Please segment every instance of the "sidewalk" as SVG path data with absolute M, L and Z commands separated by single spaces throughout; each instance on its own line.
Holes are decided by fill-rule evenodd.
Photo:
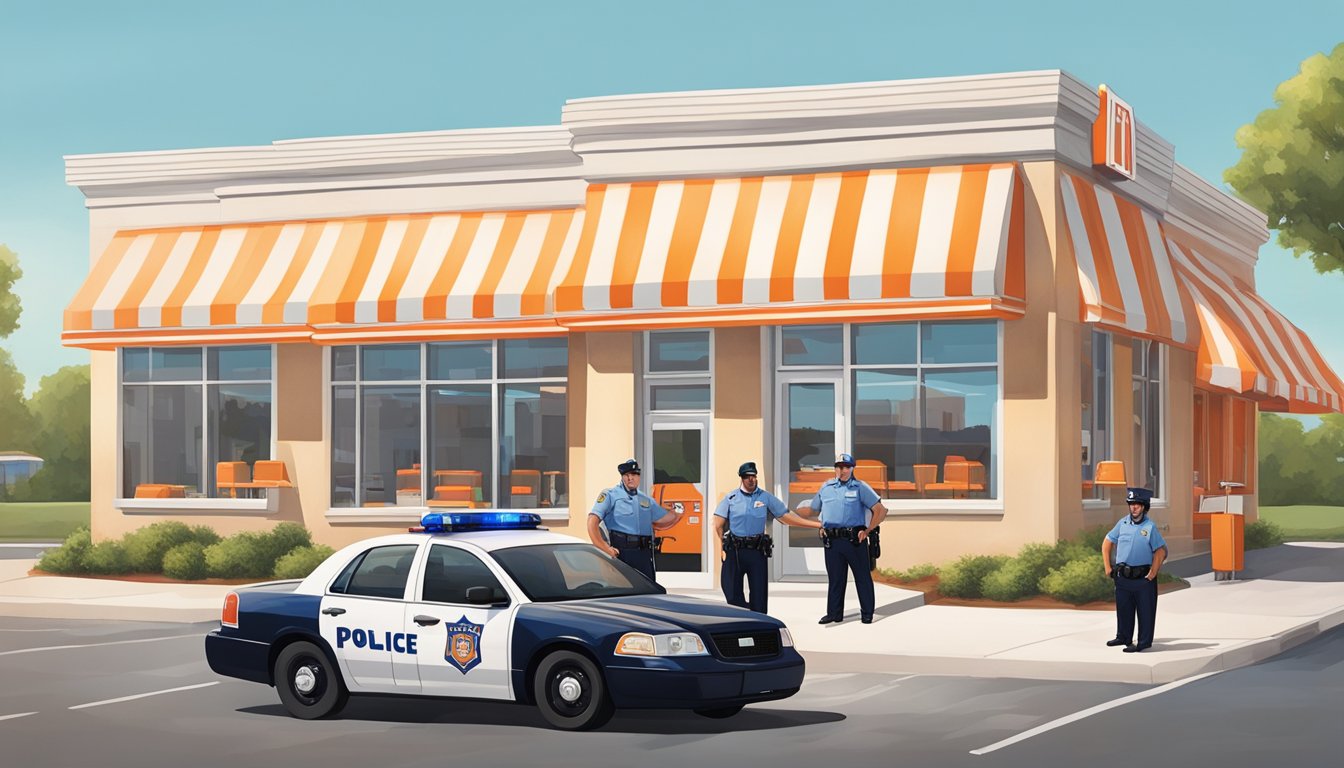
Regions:
M 1238 581 L 1216 582 L 1207 570 L 1207 556 L 1171 563 L 1169 570 L 1188 579 L 1192 587 L 1161 596 L 1154 647 L 1140 654 L 1127 654 L 1103 644 L 1115 634 L 1114 613 L 1102 611 L 1018 609 L 924 605 L 922 593 L 876 584 L 878 609 L 874 624 L 861 625 L 852 586 L 848 590 L 846 619 L 842 624 L 817 625 L 824 610 L 825 584 L 773 583 L 770 594 L 770 613 L 786 622 L 811 671 L 951 675 L 1162 684 L 1199 673 L 1231 669 L 1264 660 L 1344 622 L 1344 543 L 1290 544 L 1246 553 L 1246 568 Z M 0 616 L 187 622 L 215 621 L 229 586 L 140 583 L 98 579 L 26 576 L 32 560 L 0 560 Z M 722 601 L 720 592 L 676 590 L 682 594 Z

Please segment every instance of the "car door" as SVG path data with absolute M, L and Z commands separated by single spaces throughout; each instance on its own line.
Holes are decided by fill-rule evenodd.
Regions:
M 418 544 L 373 547 L 354 558 L 331 585 L 323 598 L 319 618 L 320 633 L 334 651 L 348 687 L 354 690 L 377 692 L 414 692 L 420 688 L 414 659 L 415 639 L 407 636 L 404 624 L 406 591 Z
M 499 577 L 476 552 L 452 544 L 436 542 L 430 546 L 415 599 L 407 604 L 405 614 L 406 633 L 417 633 L 417 659 L 422 693 L 426 695 L 499 699 L 511 699 L 513 695 L 510 673 L 510 642 L 513 618 L 518 608 L 517 599 L 504 588 Z M 477 586 L 490 587 L 499 602 L 492 606 L 468 604 L 466 590 Z

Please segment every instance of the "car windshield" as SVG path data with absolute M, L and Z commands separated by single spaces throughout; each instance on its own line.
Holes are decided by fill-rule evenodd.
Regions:
M 634 595 L 664 594 L 665 590 L 633 568 L 600 552 L 592 545 L 576 543 L 523 546 L 496 550 L 491 554 L 529 598 L 536 603 Z

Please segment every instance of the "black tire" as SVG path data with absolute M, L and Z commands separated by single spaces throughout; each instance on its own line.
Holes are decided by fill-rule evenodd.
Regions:
M 615 711 L 599 668 L 589 659 L 578 653 L 567 651 L 555 651 L 546 656 L 539 666 L 533 680 L 533 696 L 541 713 L 551 726 L 564 730 L 587 730 L 600 727 L 610 720 Z
M 310 720 L 334 715 L 344 707 L 349 695 L 337 670 L 320 647 L 310 642 L 298 641 L 284 647 L 277 657 L 273 671 L 273 677 L 279 698 L 289 713 L 296 718 Z
M 743 709 L 744 705 L 737 705 L 714 708 L 698 709 L 694 710 L 695 714 L 705 717 L 715 719 L 723 719 L 731 717 L 737 714 Z

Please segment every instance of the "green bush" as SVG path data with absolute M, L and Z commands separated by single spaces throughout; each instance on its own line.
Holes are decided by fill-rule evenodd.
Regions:
M 162 521 L 129 533 L 122 539 L 131 570 L 138 572 L 155 573 L 161 572 L 163 568 L 163 558 L 168 551 L 179 545 L 196 540 L 191 528 L 179 521 Z
M 334 553 L 335 549 L 324 545 L 313 545 L 293 549 L 278 560 L 275 567 L 274 578 L 279 579 L 301 579 L 307 576 L 319 565 Z
M 1283 543 L 1285 536 L 1282 528 L 1277 524 L 1268 520 L 1258 520 L 1244 526 L 1244 548 L 1248 550 L 1276 546 Z
M 982 593 L 984 597 L 994 601 L 1010 602 L 1031 597 L 1039 593 L 1038 585 L 1041 578 L 1029 564 L 1021 559 L 1013 559 L 986 575 L 982 581 Z
M 977 598 L 982 596 L 982 582 L 988 574 L 998 569 L 1010 559 L 1006 556 L 967 555 L 961 558 L 950 565 L 940 569 L 939 593 L 950 597 Z
M 1107 526 L 1103 525 L 1081 531 L 1078 536 L 1076 543 L 1084 549 L 1088 550 L 1094 553 L 1099 553 L 1102 541 L 1110 531 L 1112 526 Z
M 296 549 L 311 546 L 312 542 L 310 533 L 304 526 L 291 522 L 282 522 L 269 532 L 261 535 L 261 544 L 265 557 L 271 561 L 271 568 L 267 573 L 273 571 L 275 564 L 279 559 Z
M 207 574 L 205 555 L 205 547 L 200 541 L 189 541 L 178 545 L 167 551 L 162 558 L 162 569 L 164 575 L 174 579 L 185 580 L 199 580 L 205 578 Z
M 1112 580 L 1106 577 L 1099 558 L 1072 560 L 1052 571 L 1041 581 L 1040 586 L 1045 594 L 1065 602 L 1080 604 L 1113 597 L 1115 588 Z
M 904 571 L 893 569 L 882 568 L 878 571 L 885 577 L 900 581 L 916 581 L 934 575 L 938 574 L 938 569 L 933 563 L 923 563 L 912 566 L 910 569 Z
M 203 549 L 207 572 L 210 577 L 233 579 L 242 578 L 266 578 L 273 572 L 275 560 L 269 556 L 270 549 L 263 540 L 263 535 L 244 531 Z
M 130 572 L 130 566 L 124 546 L 120 540 L 108 540 L 92 545 L 84 556 L 83 563 L 89 573 L 104 575 L 121 574 Z
M 90 529 L 82 527 L 71 533 L 60 547 L 45 551 L 37 563 L 37 568 L 48 573 L 65 574 L 78 574 L 86 572 L 85 556 L 92 545 Z

